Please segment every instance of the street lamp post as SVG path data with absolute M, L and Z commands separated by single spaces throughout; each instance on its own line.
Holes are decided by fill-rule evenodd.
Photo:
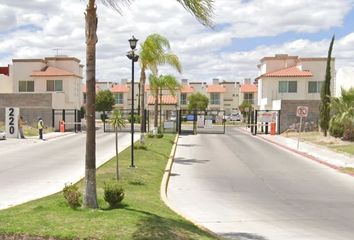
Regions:
M 135 123 L 134 114 L 134 62 L 137 62 L 139 57 L 135 52 L 136 47 L 138 40 L 133 35 L 132 38 L 128 40 L 131 48 L 131 51 L 128 52 L 127 56 L 131 61 L 132 59 L 132 72 L 131 89 L 132 94 L 131 99 L 131 163 L 130 167 L 133 168 L 135 168 L 134 159 L 134 121 Z

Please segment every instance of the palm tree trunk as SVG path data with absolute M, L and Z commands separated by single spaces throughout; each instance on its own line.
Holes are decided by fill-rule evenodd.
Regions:
M 144 133 L 146 132 L 146 121 L 147 123 L 145 112 L 145 86 L 146 76 L 145 72 L 144 67 L 141 68 L 140 79 L 140 117 L 141 115 L 140 120 L 141 125 L 140 128 L 141 132 L 140 137 L 140 142 L 141 144 L 145 144 L 145 137 Z
M 96 95 L 95 88 L 95 68 L 96 58 L 97 28 L 97 18 L 96 11 L 95 0 L 89 0 L 86 10 L 85 16 L 86 24 L 85 28 L 86 36 L 86 69 L 87 101 L 86 105 L 87 115 L 87 122 L 86 145 L 85 168 L 85 184 L 84 207 L 91 208 L 98 208 L 97 200 L 96 183 L 96 146 L 95 139 L 96 135 L 95 122 L 95 99 Z
M 162 129 L 162 87 L 160 90 L 160 100 L 159 104 L 160 108 L 160 113 L 159 111 L 160 118 L 159 121 L 160 119 L 159 123 L 160 121 L 159 127 L 160 125 L 160 129 Z
M 118 148 L 118 128 L 116 125 L 115 130 L 115 136 L 116 140 L 115 142 L 116 158 L 116 175 L 117 181 L 120 179 L 119 166 Z
M 158 104 L 159 100 L 158 99 L 159 96 L 158 91 L 158 87 L 155 91 L 155 99 L 154 114 L 154 126 L 156 130 L 158 127 Z

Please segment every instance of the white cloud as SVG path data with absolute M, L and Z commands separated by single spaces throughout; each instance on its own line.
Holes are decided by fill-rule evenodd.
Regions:
M 136 0 L 128 7 L 122 7 L 122 15 L 98 2 L 98 15 L 99 19 L 97 53 L 97 79 L 108 80 L 118 80 L 131 77 L 131 64 L 125 55 L 129 48 L 128 40 L 133 34 L 140 39 L 139 44 L 150 34 L 156 32 L 168 38 L 174 51 L 181 59 L 184 70 L 182 76 L 167 67 L 160 67 L 160 73 L 172 73 L 179 77 L 186 77 L 191 79 L 208 81 L 217 76 L 230 80 L 240 80 L 246 77 L 256 77 L 257 71 L 256 65 L 260 58 L 278 53 L 285 53 L 302 56 L 325 56 L 328 48 L 329 39 L 314 42 L 305 39 L 301 39 L 276 45 L 261 46 L 249 51 L 231 51 L 225 50 L 232 45 L 233 38 L 249 38 L 263 36 L 276 36 L 281 33 L 292 32 L 314 33 L 327 30 L 335 26 L 341 26 L 346 15 L 353 6 L 353 0 L 299 0 L 295 1 L 259 0 L 248 1 L 234 0 L 216 0 L 215 19 L 216 29 L 208 29 L 197 22 L 193 16 L 174 0 L 165 1 L 153 0 Z M 0 65 L 7 65 L 11 58 L 32 58 L 49 56 L 55 54 L 54 48 L 59 48 L 59 54 L 65 54 L 77 57 L 85 64 L 85 50 L 84 13 L 87 1 L 60 0 L 55 2 L 48 0 L 2 0 L 0 4 Z M 334 52 L 338 60 L 338 66 L 352 64 L 354 32 L 336 41 Z M 139 75 L 139 68 L 137 63 L 136 79 Z

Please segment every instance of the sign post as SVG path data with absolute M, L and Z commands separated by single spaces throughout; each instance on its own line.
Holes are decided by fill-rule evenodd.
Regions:
M 300 123 L 298 135 L 297 150 L 299 149 L 300 137 L 302 127 L 303 117 L 307 117 L 308 115 L 308 107 L 304 106 L 299 106 L 298 105 L 296 114 L 299 118 L 300 116 Z
M 11 138 L 17 138 L 18 136 L 18 124 L 19 112 L 19 108 L 9 107 L 7 107 L 5 111 L 5 125 L 6 137 Z

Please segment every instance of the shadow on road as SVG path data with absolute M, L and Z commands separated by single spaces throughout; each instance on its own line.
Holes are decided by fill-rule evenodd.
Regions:
M 204 164 L 208 162 L 210 162 L 210 160 L 201 160 L 193 159 L 179 158 L 175 158 L 174 162 L 175 164 L 190 165 L 197 163 L 198 164 Z
M 268 239 L 262 236 L 256 234 L 246 233 L 225 233 L 220 235 L 226 239 L 235 240 L 268 240 Z

